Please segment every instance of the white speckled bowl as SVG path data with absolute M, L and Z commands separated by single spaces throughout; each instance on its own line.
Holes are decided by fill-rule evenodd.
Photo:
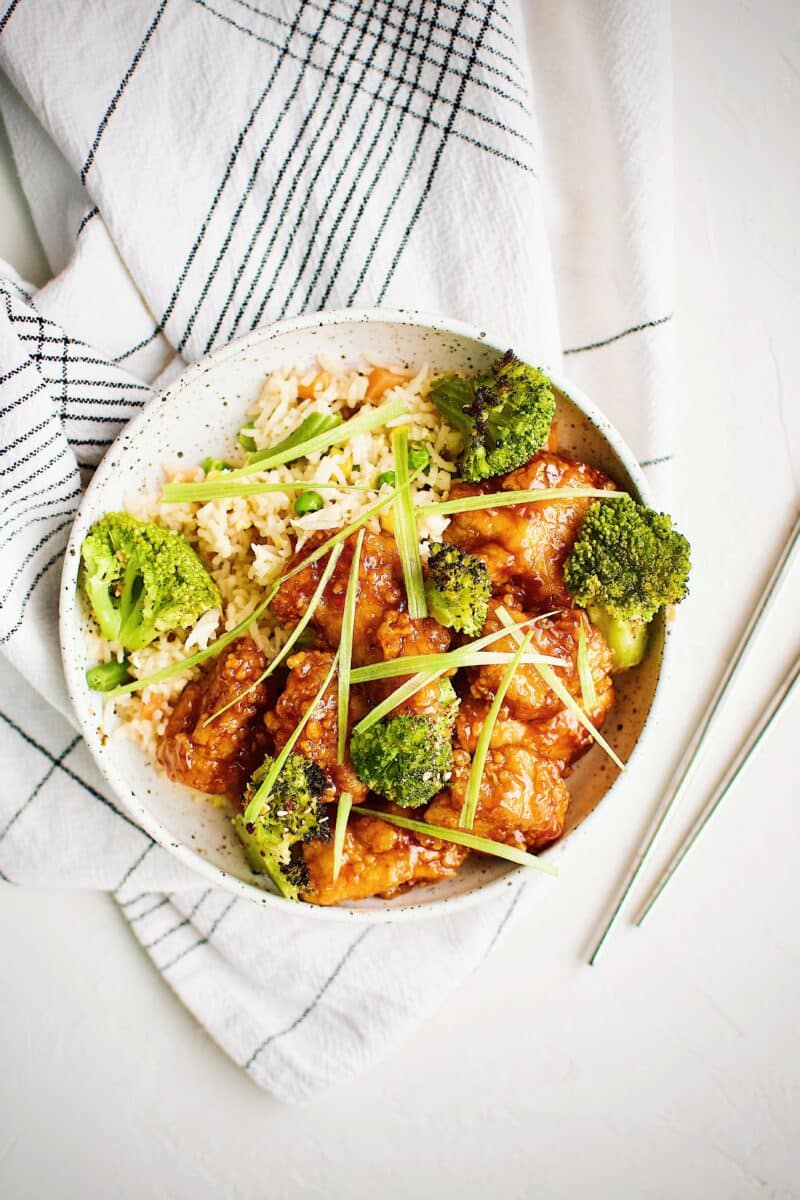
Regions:
M 92 665 L 87 636 L 90 623 L 77 589 L 80 545 L 89 527 L 101 514 L 124 507 L 126 494 L 160 484 L 162 459 L 180 454 L 191 464 L 210 454 L 224 456 L 266 374 L 284 363 L 311 362 L 318 354 L 350 360 L 366 352 L 373 359 L 416 367 L 427 363 L 437 370 L 477 371 L 507 348 L 462 323 L 419 313 L 374 310 L 333 312 L 301 317 L 253 332 L 195 363 L 123 430 L 97 470 L 80 507 L 67 548 L 61 586 L 60 637 L 68 690 L 90 751 L 121 803 L 154 839 L 209 882 L 261 904 L 286 910 L 288 902 L 269 890 L 266 881 L 250 872 L 226 814 L 165 778 L 137 746 L 123 737 L 104 737 L 102 697 L 86 688 L 84 673 Z M 416 918 L 452 910 L 491 896 L 523 868 L 473 856 L 454 878 L 391 899 L 362 901 L 348 908 L 323 909 L 305 904 L 290 909 L 314 919 L 374 921 Z M 557 424 L 560 449 L 598 466 L 642 501 L 648 502 L 646 483 L 626 443 L 589 399 L 562 377 L 553 377 L 558 393 Z M 619 679 L 617 701 L 604 732 L 615 749 L 626 760 L 641 737 L 662 669 L 665 638 L 663 621 L 655 627 L 645 662 Z M 564 838 L 544 853 L 555 859 L 569 850 L 569 834 L 594 810 L 613 784 L 617 771 L 600 749 L 592 748 L 568 779 L 572 799 Z

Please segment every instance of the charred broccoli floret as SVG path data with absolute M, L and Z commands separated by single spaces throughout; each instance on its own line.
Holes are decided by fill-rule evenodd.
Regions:
M 577 539 L 564 564 L 565 584 L 579 605 L 586 608 L 590 619 L 609 642 L 616 669 L 625 669 L 640 663 L 646 648 L 648 623 L 663 606 L 681 601 L 687 595 L 690 566 L 690 547 L 686 538 L 674 528 L 670 518 L 623 496 L 592 504 L 585 517 Z
M 219 591 L 196 553 L 181 534 L 119 512 L 107 514 L 92 526 L 82 545 L 82 576 L 84 589 L 102 634 L 128 651 L 141 649 L 162 634 L 191 625 L 205 611 L 220 604 Z
M 290 754 L 279 774 L 258 817 L 252 822 L 246 822 L 243 812 L 234 818 L 234 827 L 244 847 L 248 863 L 254 872 L 267 874 L 282 895 L 296 901 L 308 882 L 308 875 L 301 848 L 303 843 L 312 840 L 329 840 L 331 834 L 325 805 L 322 799 L 329 786 L 327 777 L 320 767 L 299 754 Z M 244 807 L 248 804 L 274 763 L 268 755 L 250 778 L 243 797 Z
M 440 624 L 470 636 L 479 636 L 484 626 L 488 612 L 488 602 L 491 595 L 491 580 L 485 562 L 451 544 L 433 544 L 430 550 L 425 587 L 428 611 Z
M 363 731 L 354 731 L 350 745 L 351 758 L 358 777 L 374 792 L 392 802 L 405 807 L 416 807 L 424 804 L 440 791 L 449 778 L 453 767 L 450 714 L 444 712 L 436 718 L 413 715 L 402 715 L 380 721 Z
M 430 397 L 445 420 L 461 433 L 465 447 L 458 464 L 465 480 L 476 482 L 511 471 L 527 462 L 546 443 L 555 411 L 555 400 L 551 383 L 539 369 L 521 362 L 510 350 L 495 362 L 487 375 L 470 382 L 459 375 L 447 375 L 436 381 L 430 391 Z

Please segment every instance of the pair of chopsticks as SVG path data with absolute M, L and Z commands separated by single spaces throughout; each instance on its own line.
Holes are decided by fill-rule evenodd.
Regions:
M 644 845 L 636 857 L 606 918 L 602 932 L 594 946 L 588 961 L 594 964 L 674 806 L 686 790 L 701 759 L 709 731 L 722 706 L 727 691 L 750 649 L 756 632 L 778 595 L 800 543 L 800 515 L 798 513 L 791 532 L 707 707 L 685 749 L 677 769 L 657 809 Z M 637 917 L 636 924 L 641 925 L 714 813 L 720 805 L 796 685 L 800 674 L 799 656 L 751 731 L 739 752 L 718 784 Z

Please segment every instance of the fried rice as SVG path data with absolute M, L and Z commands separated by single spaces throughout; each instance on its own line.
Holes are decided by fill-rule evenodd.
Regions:
M 342 485 L 325 489 L 322 509 L 299 517 L 294 510 L 296 490 L 196 503 L 166 504 L 161 501 L 161 488 L 127 495 L 126 510 L 139 519 L 150 520 L 180 532 L 195 547 L 218 587 L 223 608 L 205 613 L 193 628 L 163 636 L 129 656 L 129 670 L 134 679 L 148 676 L 202 648 L 247 617 L 263 599 L 265 591 L 282 575 L 289 559 L 317 530 L 335 531 L 355 519 L 379 497 L 377 478 L 394 467 L 390 425 L 349 439 L 344 445 L 247 477 L 254 482 L 277 483 L 293 481 Z M 349 417 L 366 406 L 402 398 L 410 414 L 392 423 L 406 425 L 410 438 L 425 441 L 431 461 L 412 484 L 414 503 L 420 505 L 447 499 L 460 447 L 460 436 L 443 421 L 427 395 L 431 372 L 424 366 L 415 374 L 362 362 L 348 371 L 323 360 L 310 367 L 281 368 L 267 376 L 254 403 L 242 415 L 242 424 L 253 422 L 247 432 L 259 450 L 275 445 L 292 432 L 312 413 Z M 111 703 L 104 723 L 115 735 L 133 737 L 155 762 L 156 747 L 179 693 L 200 668 L 194 668 Z M 268 658 L 274 657 L 289 634 L 267 610 L 247 631 Z M 176 459 L 163 462 L 163 483 L 201 481 L 206 478 L 202 465 L 188 466 Z M 426 540 L 439 540 L 450 521 L 445 517 L 424 517 L 417 524 L 424 554 Z M 208 453 L 221 456 L 232 468 L 246 465 L 246 454 L 238 444 L 208 446 Z M 94 634 L 97 663 L 124 656 L 122 648 Z M 392 511 L 388 507 L 366 524 L 368 530 L 392 529 Z M 380 390 L 387 371 L 394 373 L 388 388 Z M 364 491 L 343 490 L 356 485 Z

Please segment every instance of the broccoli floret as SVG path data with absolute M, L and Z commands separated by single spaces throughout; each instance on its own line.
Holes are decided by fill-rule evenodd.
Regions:
M 350 745 L 352 762 L 358 776 L 372 791 L 392 802 L 405 807 L 415 807 L 425 804 L 445 785 L 452 772 L 453 759 L 449 713 L 435 718 L 411 715 L 402 715 L 378 722 L 364 731 L 354 731 Z
M 577 539 L 564 564 L 564 578 L 566 585 L 578 604 L 586 608 L 591 621 L 600 629 L 611 647 L 616 669 L 624 669 L 640 662 L 646 649 L 648 623 L 663 606 L 681 601 L 687 595 L 690 566 L 690 547 L 686 538 L 673 527 L 670 517 L 656 512 L 624 496 L 593 504 L 585 516 Z
M 555 400 L 551 383 L 540 370 L 522 362 L 510 351 L 494 363 L 489 374 L 472 382 L 455 375 L 444 376 L 431 386 L 430 397 L 442 416 L 463 435 L 464 449 L 459 462 L 460 472 L 465 479 L 476 482 L 511 471 L 527 462 L 546 443 L 555 411 Z
M 325 804 L 322 799 L 329 786 L 327 777 L 320 767 L 299 754 L 290 754 L 279 774 L 258 817 L 252 822 L 246 822 L 243 813 L 234 817 L 234 827 L 244 847 L 248 863 L 255 873 L 266 873 L 284 897 L 295 901 L 308 884 L 308 873 L 302 854 L 302 844 L 311 840 L 329 840 L 331 835 Z M 248 804 L 273 764 L 273 759 L 269 755 L 249 779 L 243 798 L 244 807 Z
M 141 649 L 160 635 L 192 624 L 202 613 L 221 603 L 219 591 L 198 556 L 182 535 L 152 523 L 140 521 L 125 513 L 109 513 L 93 525 L 82 544 L 83 586 L 103 636 L 130 651 Z
M 480 559 L 461 550 L 454 545 L 439 543 L 431 546 L 428 562 L 428 573 L 425 584 L 428 611 L 440 624 L 470 636 L 478 636 L 484 627 L 488 612 L 488 602 L 491 595 L 491 580 L 485 563 Z

